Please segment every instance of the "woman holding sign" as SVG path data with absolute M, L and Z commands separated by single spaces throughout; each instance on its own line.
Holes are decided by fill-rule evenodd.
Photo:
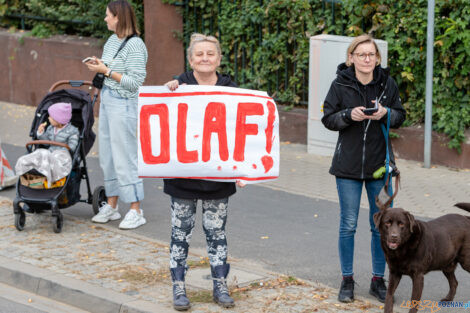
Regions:
M 118 199 L 130 204 L 130 209 L 118 227 L 122 229 L 133 229 L 146 223 L 140 204 L 144 197 L 143 183 L 137 173 L 137 129 L 138 89 L 143 83 L 146 75 L 147 49 L 142 39 L 137 36 L 139 33 L 134 12 L 130 4 L 124 0 L 110 2 L 107 7 L 105 19 L 108 29 L 114 32 L 104 46 L 102 60 L 93 57 L 82 60 L 92 72 L 104 74 L 105 78 L 101 94 L 101 101 L 99 119 L 99 125 L 100 165 L 103 171 L 105 192 L 108 199 L 107 203 L 103 203 L 98 214 L 93 217 L 92 221 L 98 223 L 106 223 L 111 220 L 116 220 L 121 218 L 118 208 Z
M 234 301 L 229 295 L 226 280 L 230 267 L 227 263 L 227 244 L 225 230 L 227 214 L 228 197 L 236 192 L 235 182 L 221 182 L 191 179 L 164 179 L 164 192 L 171 196 L 172 228 L 170 247 L 170 268 L 173 285 L 173 301 L 175 310 L 186 310 L 191 306 L 186 294 L 184 279 L 187 268 L 186 262 L 190 240 L 195 221 L 196 206 L 198 200 L 202 200 L 203 220 L 203 227 L 205 232 L 213 282 L 213 298 L 215 302 L 226 308 L 234 306 Z M 172 91 L 176 90 L 180 84 L 199 85 L 209 85 L 237 87 L 229 76 L 220 74 L 216 71 L 221 61 L 221 51 L 219 41 L 214 37 L 195 33 L 191 36 L 191 40 L 187 52 L 188 60 L 192 70 L 181 74 L 178 79 L 164 84 Z M 243 182 L 237 182 L 238 186 L 243 186 Z
M 356 230 L 362 190 L 365 184 L 370 207 L 369 214 L 370 229 L 372 234 L 371 242 L 372 262 L 372 279 L 369 292 L 384 303 L 386 292 L 386 287 L 384 282 L 385 260 L 380 241 L 380 235 L 374 224 L 373 216 L 378 210 L 374 200 L 384 186 L 383 172 L 387 151 L 393 163 L 390 142 L 388 150 L 381 124 L 396 128 L 404 122 L 406 112 L 402 106 L 396 82 L 389 75 L 389 71 L 380 67 L 381 57 L 377 45 L 369 35 L 363 35 L 354 39 L 347 50 L 346 62 L 339 65 L 337 71 L 337 77 L 332 83 L 324 103 L 322 123 L 330 130 L 339 131 L 338 140 L 329 173 L 335 176 L 340 205 L 339 248 L 340 261 L 343 278 L 338 297 L 340 302 L 352 302 L 354 298 L 353 264 L 354 248 L 354 237 Z

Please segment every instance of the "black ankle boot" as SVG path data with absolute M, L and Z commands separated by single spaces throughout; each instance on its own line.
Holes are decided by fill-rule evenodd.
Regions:
M 212 267 L 211 265 L 211 270 L 213 282 L 213 297 L 214 301 L 220 305 L 225 308 L 229 308 L 235 306 L 234 301 L 229 295 L 226 279 L 229 272 L 230 266 L 229 264 L 223 264 L 223 265 Z
M 185 268 L 182 266 L 174 268 L 170 268 L 173 286 L 173 306 L 175 310 L 182 311 L 188 310 L 190 307 L 190 302 L 186 295 L 185 285 L 184 281 L 185 273 Z
M 341 285 L 338 296 L 338 300 L 341 302 L 347 303 L 355 301 L 354 300 L 354 282 L 353 277 L 349 276 L 348 277 L 344 277 L 342 283 L 341 281 Z
M 384 303 L 385 301 L 387 290 L 384 279 L 381 277 L 371 281 L 371 283 L 369 293 L 377 298 L 380 302 Z

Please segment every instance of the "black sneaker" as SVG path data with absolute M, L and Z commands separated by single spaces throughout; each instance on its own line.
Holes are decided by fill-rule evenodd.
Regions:
M 338 296 L 338 300 L 341 302 L 347 303 L 355 301 L 354 300 L 354 281 L 352 277 L 344 277 L 342 281 Z
M 384 279 L 382 278 L 377 278 L 379 279 L 373 280 L 371 282 L 369 293 L 375 297 L 381 302 L 384 303 L 385 301 L 387 290 Z

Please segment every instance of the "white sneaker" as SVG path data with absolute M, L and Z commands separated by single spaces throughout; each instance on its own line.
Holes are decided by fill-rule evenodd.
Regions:
M 111 220 L 111 221 L 120 219 L 122 217 L 121 216 L 118 210 L 118 206 L 114 209 L 112 206 L 105 202 L 103 202 L 102 205 L 99 210 L 99 213 L 95 215 L 92 219 L 93 222 L 100 223 L 106 223 Z
M 143 215 L 143 211 L 144 210 L 140 209 L 140 213 L 133 209 L 130 209 L 129 211 L 119 225 L 120 230 L 121 229 L 133 229 L 138 227 L 146 223 L 146 220 Z

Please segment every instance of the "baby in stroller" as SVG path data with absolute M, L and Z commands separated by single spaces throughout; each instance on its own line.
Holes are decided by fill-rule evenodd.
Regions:
M 47 149 L 40 148 L 30 153 L 19 158 L 15 167 L 17 174 L 22 175 L 34 170 L 43 175 L 47 180 L 46 188 L 52 186 L 53 183 L 65 177 L 70 173 L 72 166 L 71 154 L 76 148 L 78 144 L 79 134 L 79 130 L 74 126 L 70 122 L 72 115 L 72 107 L 70 103 L 59 102 L 52 105 L 48 108 L 49 120 L 50 125 L 45 129 L 47 122 L 40 124 L 37 130 L 37 138 L 40 140 L 47 140 L 66 144 L 70 149 L 70 153 L 65 147 L 52 145 Z

